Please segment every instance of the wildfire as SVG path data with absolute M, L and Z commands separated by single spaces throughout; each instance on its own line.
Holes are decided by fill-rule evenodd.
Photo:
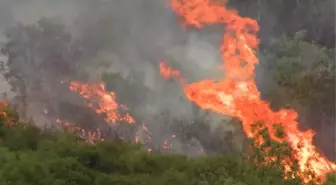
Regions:
M 59 119 L 56 119 L 56 124 L 59 125 L 63 126 L 63 128 L 67 131 L 75 134 L 78 136 L 91 144 L 94 144 L 100 141 L 104 141 L 104 139 L 102 136 L 102 134 L 98 128 L 96 131 L 87 131 L 80 127 L 68 121 L 63 121 Z
M 0 115 L 3 117 L 7 117 L 7 112 L 6 114 L 5 109 L 8 105 L 8 104 L 5 100 L 1 100 L 0 103 Z
M 4 123 L 8 124 L 9 126 L 13 126 L 14 122 L 14 120 L 8 116 L 8 114 L 6 110 L 8 107 L 8 103 L 7 101 L 3 99 L 4 100 L 0 100 L 0 121 L 5 121 Z M 3 119 L 5 120 L 2 120 Z
M 179 79 L 179 80 L 181 84 L 185 84 L 184 81 L 184 80 L 181 76 L 180 72 L 176 70 L 175 70 L 168 66 L 162 61 L 161 61 L 159 66 L 161 75 L 164 79 L 168 80 L 169 78 L 174 77 L 178 79 Z
M 106 92 L 104 83 L 94 84 L 83 84 L 79 82 L 74 82 L 74 81 L 70 83 L 69 87 L 71 91 L 76 92 L 87 101 L 89 107 L 93 109 L 98 114 L 104 114 L 106 121 L 113 124 L 119 121 L 135 124 L 135 120 L 127 113 L 122 115 L 119 110 L 127 110 L 127 107 L 124 105 L 119 105 L 116 100 L 116 95 L 112 92 Z M 67 130 L 75 133 L 81 137 L 84 138 L 91 143 L 96 143 L 96 141 L 102 141 L 103 139 L 99 130 L 96 132 L 88 132 L 81 128 L 75 126 L 71 123 L 66 121 L 62 121 L 58 118 L 55 123 L 60 124 Z M 152 135 L 148 128 L 145 124 L 143 124 L 139 127 L 134 139 L 135 143 L 141 143 L 147 145 L 152 145 Z M 161 148 L 171 148 L 170 144 L 166 138 L 162 144 Z M 148 152 L 152 152 L 152 148 L 148 148 Z M 170 72 L 168 76 L 173 74 L 177 75 L 173 72 Z M 99 102 L 95 104 L 93 102 Z
M 69 87 L 71 91 L 76 92 L 87 101 L 89 102 L 88 105 L 90 108 L 94 109 L 97 114 L 101 114 L 105 115 L 105 119 L 108 123 L 112 123 L 115 124 L 116 122 L 120 122 L 135 123 L 135 121 L 132 116 L 131 117 L 129 113 L 122 114 L 121 115 L 120 110 L 127 110 L 127 106 L 118 104 L 116 100 L 116 96 L 114 92 L 106 92 L 104 83 L 94 84 L 82 84 L 79 82 L 74 81 L 70 83 Z M 93 103 L 91 102 L 96 99 L 98 103 Z
M 283 109 L 277 112 L 272 111 L 268 102 L 262 100 L 254 80 L 255 66 L 258 62 L 255 52 L 258 48 L 259 41 L 256 34 L 259 30 L 257 22 L 249 18 L 239 16 L 235 10 L 231 10 L 220 4 L 212 2 L 211 0 L 171 0 L 172 9 L 180 16 L 184 18 L 184 23 L 190 25 L 200 28 L 208 24 L 225 24 L 226 31 L 223 37 L 223 42 L 221 49 L 225 78 L 217 82 L 213 80 L 209 79 L 190 84 L 183 84 L 186 97 L 204 109 L 210 109 L 219 113 L 228 115 L 239 118 L 242 122 L 244 131 L 249 138 L 255 137 L 251 127 L 255 122 L 262 122 L 267 129 L 272 139 L 281 142 L 288 142 L 294 152 L 294 156 L 299 162 L 301 175 L 300 176 L 304 182 L 315 180 L 313 176 L 303 175 L 308 170 L 313 171 L 315 176 L 324 180 L 327 174 L 336 170 L 336 165 L 317 152 L 317 150 L 313 143 L 314 132 L 310 130 L 303 132 L 298 129 L 297 114 L 294 110 Z M 160 68 L 160 72 L 164 78 L 175 77 L 182 79 L 179 72 L 168 67 L 161 61 Z M 285 136 L 282 138 L 277 137 L 273 126 L 279 123 L 284 129 Z M 288 164 L 288 160 L 284 163 Z

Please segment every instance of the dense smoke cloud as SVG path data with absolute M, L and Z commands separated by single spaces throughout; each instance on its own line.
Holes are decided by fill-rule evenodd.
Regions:
M 106 71 L 117 73 L 121 73 L 123 77 L 133 79 L 135 83 L 145 85 L 150 93 L 141 98 L 146 99 L 145 105 L 139 107 L 140 111 L 146 110 L 148 112 L 145 107 L 155 107 L 155 112 L 161 112 L 165 109 L 170 111 L 172 115 L 181 116 L 186 116 L 192 119 L 193 115 L 190 103 L 177 97 L 183 96 L 181 89 L 177 84 L 167 84 L 160 76 L 158 72 L 158 63 L 160 59 L 165 60 L 182 69 L 184 74 L 192 80 L 202 77 L 208 74 L 214 74 L 220 61 L 216 56 L 218 56 L 217 46 L 211 45 L 207 39 L 201 38 L 195 33 L 180 28 L 175 16 L 171 11 L 164 1 L 129 1 L 114 1 L 98 3 L 88 6 L 88 8 L 81 10 L 79 18 L 75 20 L 75 34 L 84 38 L 92 38 L 98 42 L 88 42 L 94 45 L 93 50 L 98 49 L 89 61 L 102 61 L 113 65 Z M 137 89 L 119 96 L 143 96 L 142 92 L 136 93 Z M 218 29 L 218 34 L 222 31 Z M 97 71 L 94 71 L 98 76 Z
M 65 77 L 69 80 L 79 80 L 85 82 L 101 82 L 103 73 L 115 74 L 121 82 L 111 83 L 116 84 L 109 89 L 115 91 L 120 102 L 127 105 L 139 124 L 146 122 L 153 134 L 153 141 L 157 141 L 159 145 L 163 138 L 168 137 L 173 132 L 166 126 L 178 122 L 189 125 L 206 115 L 186 99 L 182 89 L 178 83 L 164 81 L 159 74 L 158 66 L 159 60 L 164 60 L 174 67 L 178 68 L 189 81 L 193 81 L 208 77 L 222 77 L 222 72 L 218 67 L 220 63 L 219 48 L 223 27 L 214 27 L 202 31 L 181 28 L 179 21 L 164 0 L 155 0 L 83 1 L 70 0 L 53 1 L 41 0 L 19 1 L 6 0 L 0 2 L 1 11 L 0 30 L 3 33 L 20 22 L 24 24 L 34 24 L 43 17 L 50 18 L 57 18 L 59 22 L 66 25 L 66 31 L 71 33 L 81 54 L 71 62 L 78 64 L 81 71 L 85 71 L 85 78 L 71 73 L 64 76 L 58 75 L 59 71 L 39 72 L 33 67 L 23 63 L 21 67 L 30 78 L 39 79 L 43 82 L 43 87 L 38 91 L 27 91 L 27 107 L 25 112 L 27 119 L 31 118 L 40 126 L 54 124 L 55 119 L 59 117 L 77 122 L 81 120 L 88 122 L 98 121 L 94 119 L 88 119 L 87 115 L 80 118 L 80 113 L 74 107 L 86 108 L 73 93 L 68 92 L 64 83 L 60 83 Z M 221 124 L 224 117 L 216 114 L 207 114 L 207 121 L 216 125 Z M 125 88 L 123 83 L 133 84 L 129 88 Z M 50 67 L 53 64 L 50 57 Z
M 18 66 L 28 78 L 42 83 L 43 87 L 37 91 L 27 90 L 27 119 L 31 118 L 39 125 L 53 125 L 56 118 L 64 119 L 87 125 L 90 129 L 96 125 L 92 123 L 103 121 L 91 112 L 86 110 L 87 106 L 73 93 L 69 92 L 66 84 L 67 80 L 78 80 L 84 82 L 94 82 L 107 81 L 108 89 L 116 92 L 119 102 L 128 106 L 132 115 L 136 118 L 138 124 L 146 123 L 150 128 L 153 134 L 153 140 L 159 143 L 173 132 L 165 126 L 174 123 L 182 123 L 186 130 L 193 130 L 202 142 L 215 143 L 209 141 L 214 129 L 221 124 L 226 131 L 235 129 L 226 124 L 231 119 L 219 114 L 201 111 L 185 98 L 182 88 L 177 82 L 163 80 L 159 73 L 158 64 L 162 59 L 174 68 L 179 69 L 188 82 L 192 82 L 207 78 L 220 78 L 224 75 L 219 67 L 221 63 L 219 47 L 222 41 L 223 27 L 217 25 L 204 28 L 200 30 L 181 27 L 179 20 L 169 7 L 169 2 L 164 0 L 31 0 L 0 0 L 0 42 L 6 42 L 5 31 L 19 23 L 30 24 L 36 24 L 42 17 L 51 18 L 42 24 L 48 25 L 48 21 L 53 22 L 55 17 L 57 22 L 66 26 L 65 32 L 69 32 L 72 36 L 68 41 L 65 37 L 66 46 L 63 50 L 62 42 L 58 45 L 48 40 L 48 36 L 39 41 L 31 40 L 37 45 L 42 41 L 48 48 L 41 53 L 53 54 L 54 50 L 66 55 L 65 60 L 59 63 L 54 57 L 44 58 L 46 71 L 42 71 L 35 67 L 23 62 Z M 251 2 L 251 6 L 238 2 L 236 8 L 244 10 L 242 14 L 257 19 L 261 27 L 261 49 L 273 36 L 277 38 L 276 30 L 292 31 L 290 24 L 287 30 L 278 28 L 280 24 L 281 20 L 273 10 L 268 8 L 268 4 L 261 6 L 257 3 Z M 266 91 L 274 82 L 270 76 L 274 75 L 276 64 L 264 62 L 270 59 L 259 56 L 262 64 L 257 66 L 256 80 L 262 93 Z M 205 123 L 212 128 L 207 134 L 204 128 L 196 129 L 189 129 L 194 122 Z M 0 93 L 9 90 L 8 86 L 0 85 Z M 324 6 L 332 1 L 327 1 L 316 6 Z M 307 25 L 315 20 L 309 18 Z M 48 47 L 49 42 L 55 45 Z M 326 14 L 331 11 L 321 11 Z M 311 56 L 306 57 L 312 61 Z M 314 52 L 305 52 L 309 54 Z

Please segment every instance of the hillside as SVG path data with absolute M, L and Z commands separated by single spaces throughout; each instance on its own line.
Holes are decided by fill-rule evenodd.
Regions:
M 302 184 L 300 178 L 285 180 L 281 168 L 276 161 L 260 166 L 259 162 L 264 161 L 265 157 L 270 155 L 257 148 L 251 148 L 253 152 L 248 154 L 230 154 L 191 158 L 181 155 L 169 155 L 147 152 L 142 146 L 120 141 L 116 142 L 99 142 L 93 145 L 73 134 L 68 132 L 51 132 L 47 130 L 40 130 L 31 124 L 19 122 L 14 112 L 2 102 L 1 107 L 0 125 L 1 149 L 0 158 L 1 162 L 0 169 L 0 185 L 61 185 L 65 184 L 76 185 L 105 185 L 109 184 L 128 185 L 174 185 L 178 184 L 189 185 L 255 185 L 263 184 L 268 185 L 297 185 Z M 276 155 L 280 158 L 289 157 L 285 152 L 287 147 L 272 142 L 272 149 L 278 151 Z M 335 176 L 331 176 L 324 184 L 330 185 L 335 183 Z
M 138 0 L 108 1 L 104 0 L 66 1 L 30 0 L 31 4 L 2 0 L 0 15 L 16 13 L 13 19 L 0 17 L 0 30 L 4 29 L 1 22 L 7 22 L 8 28 L 2 33 L 5 37 L 1 52 L 6 63 L 6 70 L 1 72 L 9 89 L 0 86 L 0 92 L 10 89 L 15 98 L 5 96 L 0 105 L 0 160 L 0 185 L 61 184 L 86 185 L 131 185 L 135 184 L 200 185 L 300 185 L 318 185 L 335 183 L 336 162 L 335 113 L 335 42 L 333 0 L 283 0 L 277 1 L 173 0 Z M 52 7 L 69 7 L 63 14 L 62 10 L 48 11 Z M 33 16 L 36 21 L 28 20 L 30 12 L 37 12 Z M 26 14 L 18 11 L 14 7 L 27 9 Z M 62 14 L 55 18 L 52 12 Z

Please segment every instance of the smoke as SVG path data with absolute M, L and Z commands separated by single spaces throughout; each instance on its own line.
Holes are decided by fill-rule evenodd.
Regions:
M 92 125 L 91 121 L 98 121 L 94 118 L 88 118 L 86 106 L 82 104 L 80 99 L 68 91 L 63 80 L 72 80 L 72 78 L 86 82 L 114 81 L 108 84 L 109 89 L 116 92 L 119 102 L 128 106 L 139 124 L 145 123 L 153 134 L 153 140 L 157 146 L 163 139 L 169 137 L 174 131 L 168 127 L 178 122 L 190 125 L 198 119 L 206 121 L 213 129 L 231 119 L 215 114 L 206 114 L 200 111 L 185 98 L 182 88 L 177 83 L 163 80 L 159 74 L 158 65 L 159 60 L 164 60 L 174 67 L 181 69 L 182 74 L 191 82 L 207 77 L 220 78 L 223 74 L 219 68 L 220 62 L 219 48 L 223 27 L 213 27 L 201 31 L 181 28 L 179 21 L 165 0 L 116 0 L 112 1 L 102 0 L 87 1 L 67 0 L 54 1 L 50 0 L 31 0 L 27 1 L 1 0 L 0 5 L 0 29 L 1 33 L 20 22 L 26 24 L 35 23 L 43 17 L 50 18 L 56 18 L 67 26 L 67 31 L 73 35 L 74 45 L 78 43 L 79 56 L 74 57 L 75 63 L 82 76 L 77 74 L 59 75 L 51 67 L 40 76 L 35 76 L 44 82 L 42 90 L 28 92 L 26 112 L 28 118 L 32 118 L 38 125 L 53 125 L 56 118 L 66 119 L 77 122 L 83 121 Z M 27 71 L 28 76 L 33 78 L 37 69 L 25 65 L 22 69 Z M 183 148 L 181 143 L 174 141 L 176 148 Z M 3 34 L 2 40 L 6 39 Z M 111 75 L 117 77 L 112 79 Z
M 3 34 L 5 30 L 9 27 L 14 26 L 17 22 L 30 23 L 34 23 L 42 17 L 60 17 L 64 22 L 68 24 L 72 22 L 72 21 L 76 16 L 81 7 L 77 0 L 60 0 L 56 1 L 50 0 L 0 0 L 0 30 L 1 32 L 0 37 L 0 41 L 5 39 Z
M 30 24 L 35 23 L 43 17 L 49 18 L 54 17 L 60 18 L 64 24 L 70 25 L 76 16 L 79 11 L 80 7 L 77 0 L 60 0 L 56 1 L 50 0 L 1 0 L 0 3 L 0 48 L 2 48 L 2 44 L 6 42 L 6 38 L 5 34 L 8 29 L 14 26 L 19 23 Z M 10 86 L 5 80 L 0 70 L 1 83 L 0 86 L 0 95 L 6 94 L 6 98 L 11 99 L 16 96 L 11 90 Z M 0 61 L 6 63 L 7 57 L 3 56 L 0 51 Z

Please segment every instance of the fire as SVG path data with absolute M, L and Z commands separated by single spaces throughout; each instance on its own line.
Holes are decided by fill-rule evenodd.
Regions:
M 178 78 L 181 84 L 184 84 L 184 80 L 181 76 L 180 72 L 176 70 L 175 70 L 168 66 L 162 61 L 161 61 L 159 66 L 160 70 L 160 72 L 163 78 L 167 80 L 172 77 Z
M 97 142 L 104 141 L 102 134 L 98 128 L 96 131 L 87 131 L 80 127 L 68 121 L 63 121 L 57 118 L 56 120 L 56 124 L 62 126 L 64 130 L 75 134 L 81 138 L 85 141 L 91 144 L 96 144 Z
M 136 134 L 136 138 L 135 139 L 136 143 L 145 143 L 145 144 L 153 142 L 152 141 L 152 135 L 148 128 L 145 124 L 142 124 L 141 127 L 139 127 Z
M 0 103 L 0 115 L 3 117 L 7 117 L 7 114 L 5 110 L 8 105 L 8 104 L 5 100 L 1 100 Z
M 8 103 L 7 101 L 3 99 L 4 100 L 0 100 L 0 120 L 2 121 L 6 121 L 3 123 L 10 125 L 8 126 L 13 126 L 14 122 L 14 119 L 8 116 L 7 110 L 6 110 L 8 107 Z
M 259 63 L 255 53 L 258 48 L 259 41 L 256 34 L 259 30 L 257 22 L 249 18 L 239 16 L 235 10 L 231 10 L 220 4 L 207 0 L 171 0 L 172 9 L 180 16 L 184 18 L 184 23 L 200 28 L 208 24 L 225 24 L 226 31 L 223 37 L 223 42 L 221 49 L 225 77 L 219 82 L 209 79 L 190 84 L 183 84 L 186 97 L 190 100 L 194 102 L 203 109 L 209 109 L 224 114 L 239 118 L 243 125 L 243 129 L 247 136 L 253 138 L 255 133 L 251 127 L 255 122 L 262 122 L 267 129 L 272 139 L 281 142 L 288 142 L 294 152 L 294 156 L 299 162 L 301 175 L 300 176 L 305 183 L 315 179 L 311 176 L 303 175 L 308 170 L 313 171 L 315 176 L 324 180 L 327 174 L 336 170 L 336 165 L 317 152 L 317 150 L 313 143 L 314 132 L 310 130 L 303 132 L 299 130 L 297 120 L 298 114 L 293 110 L 283 109 L 277 112 L 272 111 L 268 102 L 262 100 L 254 79 L 255 65 Z M 182 79 L 179 72 L 167 67 L 162 61 L 160 67 L 160 71 L 163 77 L 167 79 L 171 77 Z M 274 126 L 279 123 L 284 129 L 285 136 L 282 138 L 277 137 Z M 286 169 L 289 170 L 288 161 L 285 161 Z
M 76 92 L 87 101 L 90 108 L 94 109 L 97 114 L 105 114 L 105 119 L 108 123 L 112 123 L 114 124 L 121 121 L 134 124 L 135 120 L 127 113 L 121 115 L 120 110 L 127 110 L 126 106 L 117 103 L 115 93 L 111 92 L 106 92 L 104 83 L 94 84 L 82 84 L 82 83 L 74 81 L 70 83 L 69 87 L 71 91 Z M 80 136 L 86 139 L 92 143 L 94 143 L 98 140 L 102 140 L 100 131 L 94 132 L 87 132 L 83 129 L 75 126 L 71 123 L 66 121 L 64 122 L 57 118 L 56 123 L 61 124 L 68 130 L 76 133 Z M 145 124 L 143 124 L 139 127 L 134 139 L 134 143 L 141 143 L 147 145 L 151 145 L 152 141 L 152 135 L 148 128 Z M 161 146 L 163 148 L 172 148 L 167 146 L 171 145 L 166 139 Z M 167 78 L 170 75 L 174 75 L 178 76 L 179 75 L 173 72 L 168 72 Z M 152 152 L 152 148 L 148 148 L 148 152 Z M 94 104 L 95 100 L 99 103 Z
M 71 91 L 79 93 L 79 95 L 89 102 L 88 105 L 91 108 L 95 110 L 97 114 L 101 114 L 105 115 L 105 120 L 109 123 L 115 124 L 116 122 L 120 122 L 135 123 L 135 122 L 134 118 L 128 113 L 122 114 L 121 115 L 120 110 L 127 110 L 127 107 L 125 105 L 121 105 L 117 103 L 115 93 L 111 92 L 106 92 L 104 83 L 94 84 L 82 84 L 79 82 L 74 81 L 70 83 L 69 87 Z M 95 104 L 91 102 L 96 98 L 98 103 Z

